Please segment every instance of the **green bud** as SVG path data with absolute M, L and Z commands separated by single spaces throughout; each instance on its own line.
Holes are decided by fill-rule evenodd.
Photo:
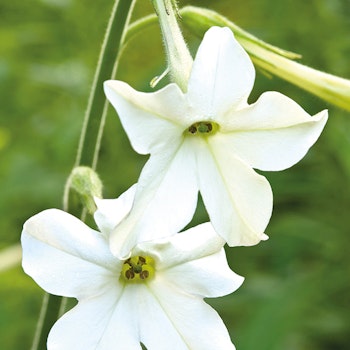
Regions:
M 96 211 L 96 207 L 94 197 L 102 198 L 102 183 L 99 177 L 95 171 L 91 168 L 86 166 L 80 166 L 73 169 L 69 177 L 67 182 L 67 186 L 66 190 L 72 190 L 79 195 L 81 201 L 90 214 L 92 214 Z

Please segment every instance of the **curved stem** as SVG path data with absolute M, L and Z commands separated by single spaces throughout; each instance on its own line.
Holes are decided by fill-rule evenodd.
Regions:
M 127 25 L 130 19 L 135 0 L 117 0 L 113 8 L 104 39 L 95 73 L 94 80 L 91 89 L 87 107 L 77 155 L 76 159 L 75 166 L 83 165 L 92 166 L 96 166 L 97 160 L 97 156 L 100 146 L 101 135 L 105 120 L 105 113 L 101 112 L 105 109 L 106 99 L 102 89 L 103 81 L 113 78 L 117 68 L 117 60 L 125 34 Z
M 199 37 L 202 37 L 207 30 L 212 26 L 228 26 L 234 33 L 236 38 L 245 50 L 247 51 L 255 65 L 259 67 L 268 73 L 279 77 L 313 94 L 334 105 L 349 111 L 350 109 L 350 80 L 346 79 L 311 68 L 292 60 L 300 58 L 298 54 L 281 49 L 265 42 L 245 31 L 223 16 L 211 10 L 192 6 L 187 6 L 179 10 L 182 20 L 183 25 Z M 150 15 L 133 22 L 129 27 L 126 37 L 126 41 L 130 39 L 144 29 L 156 23 L 156 15 Z
M 33 344 L 30 350 L 45 350 L 46 348 L 47 336 L 53 324 L 59 316 L 59 314 L 62 297 L 52 295 L 45 293 L 42 303 L 42 305 L 34 337 Z
M 94 77 L 82 128 L 75 166 L 86 165 L 96 169 L 101 141 L 107 112 L 107 102 L 102 87 L 105 80 L 113 78 L 116 73 L 119 55 L 130 18 L 132 10 L 136 0 L 117 0 L 113 7 L 105 35 Z M 62 314 L 66 304 L 67 299 L 53 295 L 45 294 L 31 350 L 45 350 L 48 334 L 53 325 Z M 68 211 L 68 204 L 69 190 L 65 189 L 63 204 L 64 210 Z
M 254 63 L 265 71 L 281 78 L 321 98 L 326 101 L 346 110 L 350 110 L 350 80 L 338 77 L 306 66 L 292 60 L 290 58 L 297 58 L 297 55 L 274 47 L 258 39 L 240 28 L 223 16 L 211 10 L 189 6 L 182 9 L 181 14 L 183 19 L 183 23 L 193 32 L 202 36 L 206 30 L 212 26 L 228 26 L 235 34 L 237 39 L 250 56 Z

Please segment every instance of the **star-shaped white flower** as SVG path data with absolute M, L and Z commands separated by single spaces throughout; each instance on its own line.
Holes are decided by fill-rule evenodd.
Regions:
M 141 349 L 140 341 L 150 350 L 157 349 L 191 350 L 234 349 L 225 326 L 216 311 L 203 301 L 203 297 L 217 297 L 233 292 L 242 284 L 243 278 L 232 272 L 228 267 L 223 247 L 224 241 L 215 232 L 209 223 L 203 224 L 182 233 L 165 238 L 138 244 L 132 251 L 131 257 L 123 261 L 112 255 L 109 249 L 108 235 L 112 229 L 126 214 L 130 209 L 134 192 L 133 188 L 116 200 L 103 200 L 97 201 L 99 209 L 96 213 L 95 218 L 101 233 L 90 228 L 73 216 L 57 209 L 46 210 L 30 218 L 24 225 L 22 236 L 23 258 L 23 268 L 43 289 L 50 293 L 78 299 L 78 304 L 57 321 L 50 332 L 48 340 L 48 350 L 126 350 Z
M 139 154 L 152 154 L 141 173 L 134 206 L 128 217 L 116 228 L 112 238 L 112 248 L 115 253 L 125 254 L 135 241 L 149 239 L 150 231 L 156 237 L 167 231 L 168 226 L 180 228 L 190 221 L 196 207 L 198 189 L 202 196 L 211 221 L 215 229 L 231 245 L 252 245 L 267 237 L 264 233 L 272 212 L 272 191 L 266 178 L 256 173 L 252 168 L 269 171 L 283 170 L 299 162 L 318 138 L 327 120 L 328 114 L 325 110 L 312 117 L 301 108 L 296 102 L 277 92 L 266 92 L 254 103 L 249 105 L 247 99 L 252 89 L 255 77 L 254 67 L 248 55 L 237 42 L 229 29 L 214 27 L 207 31 L 196 55 L 189 80 L 187 92 L 182 92 L 176 84 L 170 84 L 155 93 L 145 93 L 136 91 L 122 81 L 107 81 L 104 86 L 107 97 L 117 111 L 133 147 Z

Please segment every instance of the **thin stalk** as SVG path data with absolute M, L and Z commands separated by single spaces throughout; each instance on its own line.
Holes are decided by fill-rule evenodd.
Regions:
M 201 8 L 192 6 L 187 6 L 179 10 L 181 16 L 183 25 L 199 37 L 202 37 L 207 30 L 212 26 L 228 26 L 234 33 L 236 38 L 248 53 L 255 65 L 259 67 L 264 71 L 268 73 L 279 77 L 313 94 L 334 105 L 344 109 L 350 111 L 350 80 L 339 77 L 308 67 L 292 60 L 302 57 L 295 53 L 287 51 L 271 45 L 257 38 L 236 25 L 225 17 L 211 10 Z M 126 38 L 126 42 L 130 39 L 146 28 L 156 23 L 156 15 L 149 15 L 134 22 L 129 26 Z
M 158 16 L 160 26 L 162 33 L 165 50 L 168 62 L 168 67 L 171 80 L 177 84 L 184 92 L 187 90 L 187 85 L 191 70 L 193 61 L 184 39 L 177 21 L 177 9 L 174 0 L 152 0 L 156 13 Z
M 45 293 L 42 303 L 41 309 L 34 337 L 33 344 L 30 350 L 45 350 L 46 348 L 47 336 L 54 322 L 58 319 L 61 305 L 61 297 Z
M 121 48 L 125 33 L 125 29 L 129 22 L 135 0 L 117 0 L 113 8 L 104 39 L 95 73 L 94 80 L 91 89 L 83 125 L 76 159 L 75 166 L 84 165 L 91 166 L 97 163 L 97 156 L 100 146 L 100 135 L 104 125 L 105 120 L 101 116 L 101 111 L 105 110 L 106 99 L 102 87 L 104 81 L 112 78 L 116 71 L 116 66 L 117 58 Z
M 120 53 L 127 26 L 130 20 L 131 13 L 136 0 L 117 0 L 114 4 L 101 49 L 90 94 L 82 128 L 75 166 L 84 165 L 89 166 L 95 169 L 97 164 L 99 151 L 107 112 L 107 104 L 102 87 L 104 81 L 113 78 L 116 73 L 119 53 Z M 49 294 L 45 294 L 31 350 L 45 350 L 48 334 L 53 325 L 64 311 L 67 299 Z M 64 195 L 63 204 L 64 210 L 68 211 L 68 202 L 69 190 Z
M 350 109 L 350 80 L 338 77 L 306 66 L 292 60 L 290 58 L 297 58 L 297 55 L 274 47 L 258 39 L 240 28 L 223 16 L 213 11 L 206 9 L 189 6 L 182 9 L 181 14 L 183 19 L 183 23 L 193 32 L 201 36 L 206 30 L 212 26 L 228 26 L 235 34 L 237 39 L 248 53 L 254 63 L 265 71 L 281 78 L 315 95 L 332 104 L 349 111 Z

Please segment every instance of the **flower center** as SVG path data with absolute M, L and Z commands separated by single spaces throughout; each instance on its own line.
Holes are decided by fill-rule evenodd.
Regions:
M 205 136 L 204 135 L 212 134 L 216 132 L 218 128 L 218 126 L 216 123 L 207 121 L 201 121 L 193 124 L 187 129 L 187 133 L 194 135 L 195 135 L 197 134 Z
M 121 277 L 124 281 L 133 283 L 142 282 L 152 279 L 154 276 L 155 269 L 154 264 L 154 259 L 148 256 L 142 257 L 144 256 L 133 256 L 125 261 L 123 265 L 121 273 Z

